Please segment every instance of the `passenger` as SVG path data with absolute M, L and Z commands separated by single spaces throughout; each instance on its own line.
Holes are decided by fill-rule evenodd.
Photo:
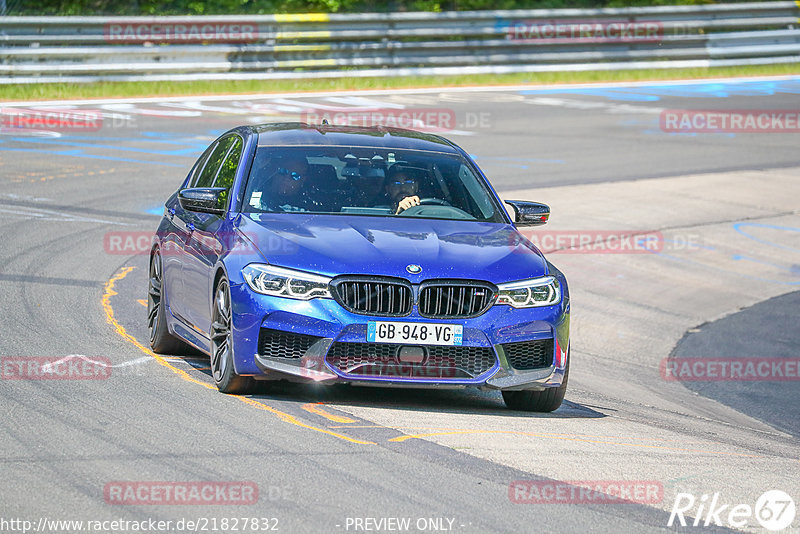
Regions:
M 306 158 L 301 156 L 284 156 L 272 160 L 268 166 L 266 184 L 260 208 L 269 211 L 299 212 L 308 211 L 325 211 L 321 197 L 316 188 L 311 185 L 308 176 L 309 167 Z

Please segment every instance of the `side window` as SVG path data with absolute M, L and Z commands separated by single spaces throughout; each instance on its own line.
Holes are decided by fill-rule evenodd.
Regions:
M 220 167 L 236 137 L 231 136 L 221 140 L 213 150 L 208 158 L 202 171 L 196 181 L 194 187 L 211 187 L 214 182 L 215 178 Z
M 187 184 L 188 188 L 197 187 L 195 185 L 200 174 L 203 170 L 206 162 L 209 156 L 213 150 L 214 146 L 213 145 L 205 151 L 197 161 L 192 171 L 192 175 L 190 179 Z
M 237 136 L 230 147 L 226 158 L 220 168 L 215 181 L 213 187 L 223 187 L 228 189 L 232 186 L 241 156 L 243 143 L 241 138 Z
M 229 149 L 228 154 L 220 168 L 213 186 L 216 187 L 222 187 L 227 190 L 220 198 L 223 207 L 227 206 L 229 195 L 242 154 L 243 140 L 237 136 Z
M 474 216 L 478 216 L 474 212 L 471 205 L 477 205 L 481 217 L 485 219 L 489 219 L 493 217 L 495 212 L 487 191 L 484 191 L 479 183 L 477 178 L 470 169 L 463 164 L 461 164 L 458 171 L 459 180 L 468 193 L 465 197 L 465 205 L 460 207 L 466 211 L 470 212 Z

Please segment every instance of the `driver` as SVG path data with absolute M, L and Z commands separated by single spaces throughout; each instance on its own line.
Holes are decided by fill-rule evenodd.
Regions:
M 392 166 L 389 171 L 385 186 L 386 193 L 391 203 L 392 209 L 396 215 L 413 206 L 420 205 L 420 199 L 418 195 L 419 187 L 419 181 L 412 169 L 402 167 Z

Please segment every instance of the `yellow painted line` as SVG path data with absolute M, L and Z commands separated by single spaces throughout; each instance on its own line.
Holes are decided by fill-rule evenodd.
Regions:
M 277 45 L 273 47 L 273 51 L 277 52 L 281 52 L 320 51 L 328 51 L 332 49 L 331 45 L 319 44 L 321 45 Z
M 318 31 L 292 32 L 276 32 L 275 38 L 278 39 L 317 39 L 329 38 L 333 35 L 331 31 L 323 30 Z
M 334 66 L 336 65 L 336 60 L 332 59 L 310 59 L 308 60 L 294 60 L 280 61 L 276 62 L 276 66 L 284 68 L 311 67 Z
M 137 302 L 143 306 L 145 306 L 145 308 L 148 304 L 148 301 L 145 299 L 138 299 Z
M 491 432 L 496 432 L 491 430 L 454 428 L 438 427 L 416 427 L 399 426 L 395 427 L 391 427 L 401 431 L 418 430 L 432 431 L 437 433 L 446 432 L 461 432 L 465 433 L 472 432 L 480 432 L 484 431 Z M 590 435 L 565 433 L 538 433 L 534 435 L 552 438 L 558 438 L 562 437 L 586 439 L 588 438 L 607 439 L 615 439 L 615 436 L 599 435 Z M 329 426 L 329 428 L 388 428 L 382 425 L 350 425 L 348 426 Z M 684 444 L 701 444 L 701 442 L 691 442 L 681 439 L 657 439 L 661 442 L 678 442 Z M 643 437 L 624 436 L 619 438 L 634 441 L 653 441 L 653 438 Z M 531 434 L 521 431 L 495 431 L 500 432 L 524 434 Z
M 308 403 L 302 406 L 302 408 L 307 411 L 326 418 L 334 422 L 339 423 L 355 423 L 356 420 L 346 417 L 333 414 L 327 412 L 321 407 L 324 403 Z
M 161 365 L 168 368 L 185 380 L 195 383 L 210 389 L 216 389 L 213 385 L 197 380 L 184 371 L 173 366 L 166 361 L 162 356 L 158 355 L 142 344 L 131 335 L 127 333 L 126 329 L 115 319 L 114 312 L 110 302 L 111 297 L 118 294 L 114 289 L 115 283 L 120 280 L 126 277 L 135 267 L 125 267 L 105 284 L 105 290 L 102 300 L 102 306 L 105 312 L 107 323 L 112 325 L 115 329 L 116 333 L 131 343 L 144 353 L 151 356 Z
M 337 433 L 311 426 L 304 423 L 290 415 L 279 411 L 267 405 L 257 402 L 252 399 L 245 397 L 237 397 L 244 402 L 253 406 L 270 412 L 274 414 L 284 421 L 306 428 L 331 435 L 358 444 L 373 445 L 377 444 L 373 442 L 357 440 Z
M 307 13 L 303 14 L 278 14 L 274 15 L 276 22 L 328 22 L 330 19 L 329 14 L 325 13 Z
M 701 449 L 693 449 L 631 443 L 607 441 L 574 438 L 570 437 L 559 437 L 540 434 L 517 431 L 487 430 L 460 430 L 458 431 L 437 432 L 409 435 L 405 435 L 389 439 L 390 442 L 401 442 L 411 439 L 421 439 L 426 437 L 447 435 L 470 434 L 472 433 L 477 434 L 481 433 L 488 434 L 513 434 L 570 441 L 643 448 L 664 450 L 682 452 L 688 452 L 706 454 L 747 457 L 754 458 L 765 458 L 764 456 L 718 451 L 712 451 Z
M 110 303 L 111 297 L 119 294 L 114 288 L 116 282 L 125 278 L 135 267 L 131 266 L 124 268 L 110 279 L 104 286 L 104 293 L 101 301 L 106 317 L 106 322 L 114 327 L 117 334 L 131 343 L 144 353 L 152 357 L 161 365 L 169 369 L 183 379 L 189 382 L 194 383 L 211 390 L 218 391 L 214 385 L 198 380 L 185 371 L 173 366 L 161 356 L 155 353 L 132 336 L 126 330 L 115 318 L 114 311 Z M 374 442 L 357 440 L 344 435 L 305 424 L 294 417 L 255 400 L 242 396 L 228 395 L 258 409 L 267 411 L 275 415 L 281 420 L 305 428 L 333 436 L 346 441 L 359 444 L 375 445 Z

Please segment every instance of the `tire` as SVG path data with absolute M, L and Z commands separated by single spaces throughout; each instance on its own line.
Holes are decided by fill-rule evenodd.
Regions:
M 527 390 L 515 391 L 502 391 L 502 395 L 505 403 L 508 408 L 513 410 L 535 412 L 550 412 L 554 411 L 560 407 L 564 398 L 567 388 L 571 357 L 568 354 L 564 377 L 561 386 L 554 388 L 548 388 L 542 391 Z
M 214 295 L 211 334 L 211 372 L 215 383 L 220 392 L 232 394 L 245 394 L 254 390 L 255 380 L 251 377 L 237 375 L 234 368 L 232 344 L 232 320 L 230 292 L 228 281 L 224 276 L 218 282 L 214 291 Z
M 150 266 L 150 274 L 148 288 L 148 308 L 147 317 L 149 332 L 150 346 L 154 353 L 179 355 L 184 354 L 188 351 L 188 346 L 169 332 L 166 320 L 166 312 L 164 300 L 163 267 L 160 252 L 157 248 L 152 256 Z

